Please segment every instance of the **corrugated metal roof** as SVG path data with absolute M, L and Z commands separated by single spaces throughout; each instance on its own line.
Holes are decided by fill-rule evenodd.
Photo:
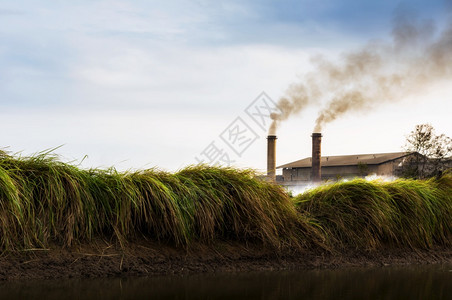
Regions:
M 321 156 L 321 163 L 322 167 L 335 166 L 341 166 L 356 165 L 359 163 L 370 165 L 380 164 L 389 161 L 408 155 L 408 153 L 404 152 L 396 152 L 392 153 L 365 154 L 350 155 L 336 156 Z M 276 168 L 297 168 L 312 167 L 312 158 L 308 157 L 303 159 L 279 166 Z

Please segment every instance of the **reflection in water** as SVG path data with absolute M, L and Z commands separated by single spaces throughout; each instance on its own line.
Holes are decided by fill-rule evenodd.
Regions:
M 151 278 L 94 279 L 27 281 L 0 282 L 0 299 L 94 299 L 98 300 L 105 299 L 449 299 L 452 295 L 452 266 L 416 266 L 414 267 L 398 267 L 305 271 L 266 272 L 248 273 L 157 277 Z

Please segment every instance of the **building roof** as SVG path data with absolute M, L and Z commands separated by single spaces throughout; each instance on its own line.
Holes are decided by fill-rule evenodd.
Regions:
M 400 158 L 410 154 L 409 153 L 403 152 L 396 152 L 392 153 L 365 154 L 348 155 L 336 156 L 321 156 L 321 163 L 322 167 L 337 166 L 349 166 L 358 165 L 358 163 L 361 163 L 369 165 L 375 165 Z M 303 168 L 312 167 L 312 157 L 308 157 L 303 159 L 279 166 L 278 165 L 277 169 L 284 168 Z

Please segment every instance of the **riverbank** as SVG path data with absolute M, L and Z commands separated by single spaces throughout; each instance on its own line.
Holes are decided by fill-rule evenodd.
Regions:
M 194 244 L 188 251 L 143 240 L 127 244 L 126 250 L 122 250 L 120 246 L 100 240 L 89 244 L 68 248 L 53 246 L 46 249 L 34 249 L 11 253 L 4 253 L 0 258 L 0 280 L 50 279 L 65 278 L 131 277 L 138 276 L 181 275 L 204 273 L 291 270 L 332 269 L 355 267 L 378 267 L 404 265 L 435 264 L 452 264 L 452 250 L 441 248 L 425 250 L 402 249 L 398 248 L 375 251 L 345 250 L 340 253 L 332 253 L 321 251 L 302 251 L 278 253 L 264 248 L 258 245 L 251 245 L 245 246 L 237 243 L 219 242 L 209 246 Z
M 64 163 L 47 153 L 31 157 L 14 157 L 0 151 L 0 279 L 162 275 L 207 272 L 325 268 L 392 264 L 449 263 L 452 246 L 452 170 L 429 180 L 398 179 L 392 182 L 354 180 L 347 182 L 327 183 L 295 197 L 276 184 L 262 180 L 254 171 L 205 166 L 191 166 L 172 174 L 154 169 L 124 172 L 96 169 L 86 170 Z

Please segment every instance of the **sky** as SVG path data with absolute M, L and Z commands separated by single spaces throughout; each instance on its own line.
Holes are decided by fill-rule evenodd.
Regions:
M 307 72 L 316 71 L 311 59 L 321 54 L 335 62 L 345 53 L 359 49 L 370 42 L 390 40 L 395 12 L 402 9 L 422 20 L 430 20 L 438 30 L 445 26 L 452 6 L 450 0 L 372 1 L 345 0 L 251 1 L 154 1 L 136 0 L 124 1 L 0 0 L 0 118 L 2 122 L 0 133 L 0 149 L 24 156 L 59 147 L 53 151 L 64 161 L 77 164 L 84 168 L 98 167 L 103 168 L 115 167 L 120 170 L 158 168 L 172 172 L 197 162 L 219 163 L 264 171 L 266 167 L 266 139 L 269 121 L 253 113 L 263 103 L 273 107 L 291 84 L 299 81 Z M 401 151 L 406 137 L 416 124 L 431 123 L 437 132 L 452 136 L 452 86 L 447 80 L 395 102 L 386 102 L 368 111 L 347 114 L 326 126 L 323 131 L 322 155 L 334 155 Z M 311 156 L 311 134 L 320 106 L 314 106 L 282 123 L 278 130 L 277 165 Z

